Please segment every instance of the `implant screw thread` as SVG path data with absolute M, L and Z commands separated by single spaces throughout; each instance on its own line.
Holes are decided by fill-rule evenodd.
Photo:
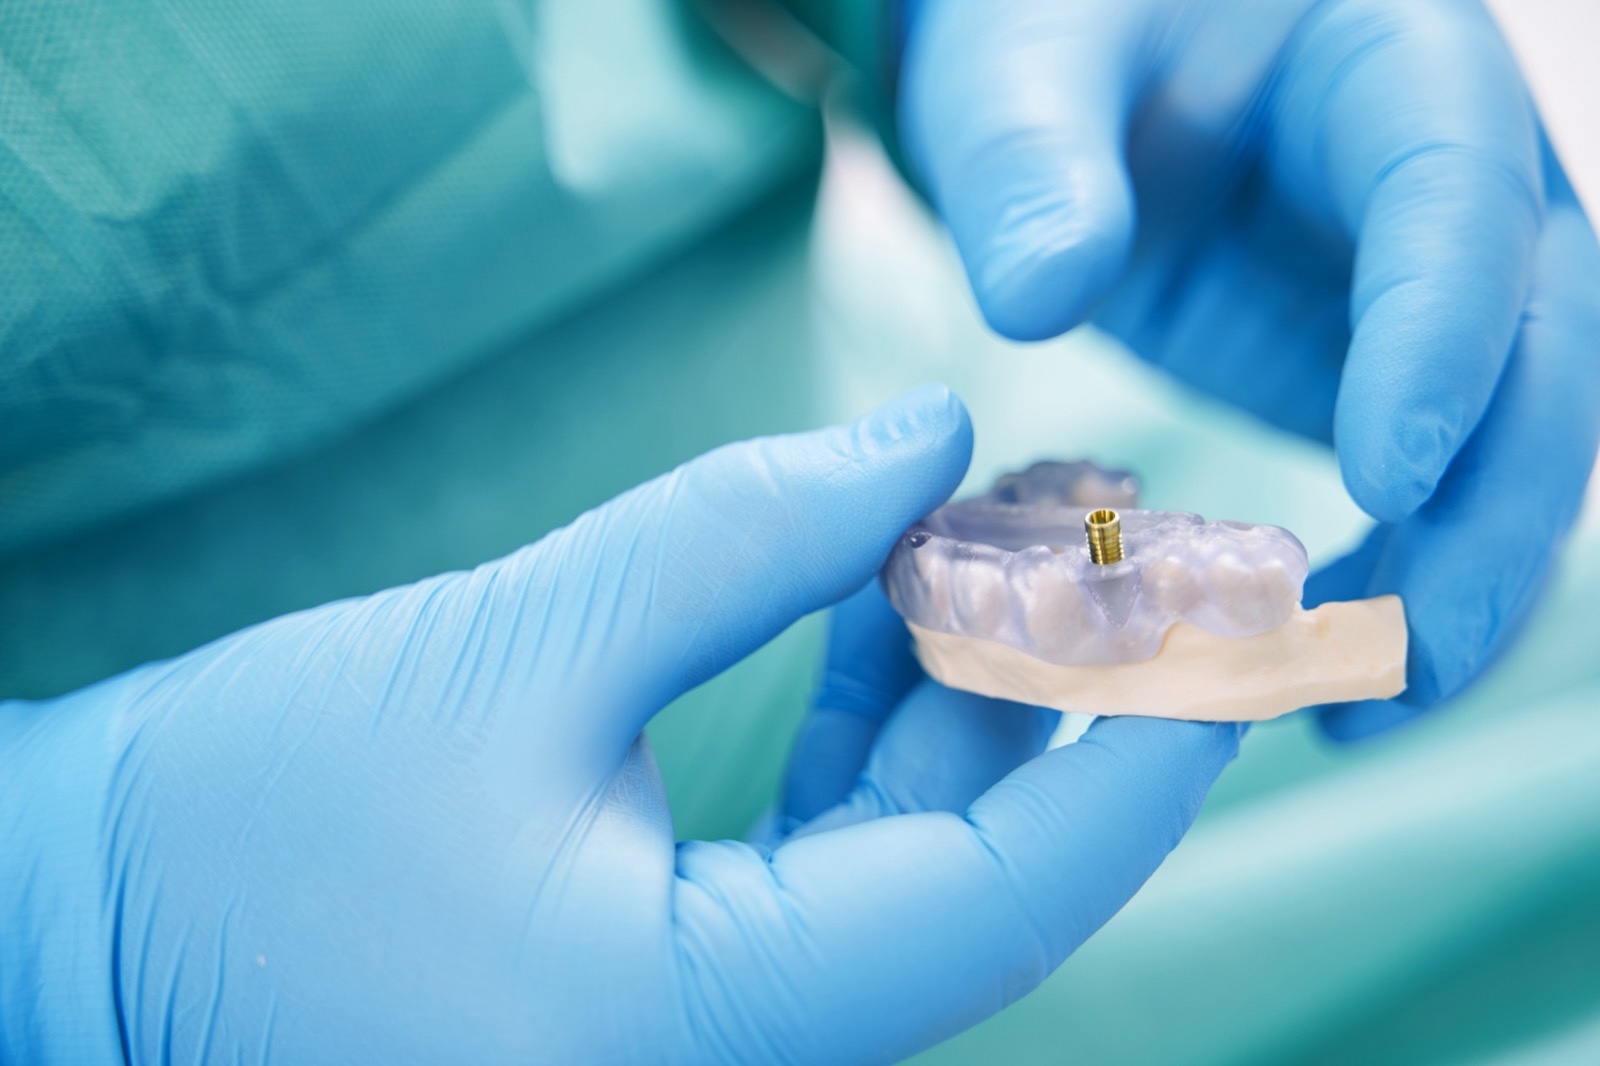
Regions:
M 1111 565 L 1122 561 L 1124 557 L 1120 518 L 1116 511 L 1109 509 L 1099 509 L 1089 513 L 1085 519 L 1085 527 L 1090 555 L 1093 562 L 1100 565 Z

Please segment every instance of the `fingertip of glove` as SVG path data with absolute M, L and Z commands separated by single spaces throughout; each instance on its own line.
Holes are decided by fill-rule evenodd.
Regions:
M 1455 433 L 1441 419 L 1398 415 L 1375 419 L 1382 427 L 1376 431 L 1366 426 L 1343 428 L 1335 434 L 1342 441 L 1339 451 L 1342 478 L 1351 497 L 1362 510 L 1380 522 L 1399 523 L 1414 514 L 1434 493 L 1454 452 Z
M 908 524 L 947 501 L 965 475 L 972 455 L 973 431 L 970 417 L 962 401 L 944 384 L 931 384 L 912 389 L 862 416 L 853 425 L 836 430 L 830 442 L 845 463 L 836 473 L 845 477 L 860 494 L 841 516 L 858 526 L 867 518 L 893 526 L 896 536 Z
M 1437 485 L 1437 475 L 1433 475 L 1422 466 L 1400 461 L 1363 461 L 1344 463 L 1342 471 L 1345 487 L 1351 498 L 1367 515 L 1382 523 L 1397 524 L 1412 516 L 1432 495 Z
M 934 383 L 920 386 L 901 394 L 862 417 L 857 424 L 858 431 L 865 440 L 880 449 L 898 451 L 902 449 L 933 446 L 963 453 L 970 452 L 972 433 L 970 416 L 963 402 L 946 385 Z
M 984 250 L 975 270 L 971 272 L 974 293 L 985 320 L 1001 336 L 1020 342 L 1041 341 L 1063 334 L 1085 320 L 1119 274 L 1127 255 L 1127 234 L 1113 231 L 1086 231 L 1069 220 L 1057 228 L 1066 231 L 1053 235 L 1007 233 L 999 236 Z

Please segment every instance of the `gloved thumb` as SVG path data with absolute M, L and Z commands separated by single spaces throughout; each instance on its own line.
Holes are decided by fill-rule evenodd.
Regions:
M 998 333 L 1017 340 L 1039 340 L 1059 334 L 1083 321 L 1119 273 L 1129 253 L 1134 225 L 1133 193 L 1123 154 L 1138 36 L 1132 30 L 1133 4 L 1030 2 L 997 4 L 984 0 L 907 4 L 908 33 L 900 80 L 899 127 L 906 154 L 949 226 L 983 315 Z
M 527 666 L 543 678 L 564 677 L 562 698 L 544 702 L 565 719 L 557 730 L 568 748 L 620 758 L 648 719 L 671 699 L 737 662 L 804 615 L 839 601 L 870 580 L 905 527 L 943 502 L 959 484 L 970 457 L 972 434 L 966 409 L 948 389 L 934 385 L 912 391 L 849 425 L 721 447 L 590 512 L 567 527 L 499 563 L 484 587 L 491 596 L 525 601 L 529 588 L 543 590 L 536 607 L 509 603 L 493 608 L 530 630 L 510 641 L 534 653 Z

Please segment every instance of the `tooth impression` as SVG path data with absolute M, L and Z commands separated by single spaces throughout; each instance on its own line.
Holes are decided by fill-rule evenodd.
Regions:
M 1315 704 L 1397 696 L 1405 687 L 1406 626 L 1399 597 L 1326 604 L 1309 612 L 1298 605 L 1308 566 L 1303 546 L 1284 529 L 1233 522 L 1212 522 L 1181 512 L 1120 511 L 1126 555 L 1111 565 L 1094 564 L 1080 536 L 1084 517 L 1093 506 L 1129 507 L 1137 484 L 1127 475 L 1086 464 L 1043 463 L 1001 479 L 989 493 L 942 507 L 902 537 L 883 569 L 882 585 L 914 635 L 917 654 L 930 675 L 952 687 L 1063 710 L 1105 715 L 1131 714 L 1197 720 L 1258 720 Z M 1093 498 L 1111 486 L 1115 498 Z

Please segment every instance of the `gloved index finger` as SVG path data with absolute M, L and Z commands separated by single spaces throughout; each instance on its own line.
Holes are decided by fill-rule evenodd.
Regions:
M 1121 270 L 1132 241 L 1135 204 L 1122 148 L 1142 69 L 1150 61 L 1143 5 L 1078 3 L 1022 5 L 960 0 L 906 9 L 910 27 L 901 74 L 900 133 L 908 155 L 948 222 L 984 317 L 1000 333 L 1016 340 L 1036 340 L 1060 334 L 1081 321 Z
M 1032 989 L 1128 900 L 1188 829 L 1214 779 L 1238 750 L 1239 726 L 1128 718 L 1100 721 L 1078 743 L 1048 752 L 1011 773 L 962 815 L 924 813 L 885 818 L 796 839 L 766 857 L 688 844 L 680 852 L 675 921 L 690 934 L 695 952 L 716 953 L 718 970 L 756 974 L 737 990 L 697 988 L 732 1040 L 766 1050 L 779 1040 L 798 1061 L 893 1061 L 976 1023 Z M 759 863 L 770 887 L 750 913 L 727 914 L 734 895 L 718 889 L 724 878 L 750 876 Z
M 1357 503 L 1379 520 L 1399 522 L 1431 495 L 1448 465 L 1483 416 L 1508 357 L 1527 291 L 1544 208 L 1536 116 L 1511 54 L 1489 16 L 1476 5 L 1420 0 L 1375 11 L 1371 5 L 1323 5 L 1294 43 L 1272 124 L 1280 132 L 1273 161 L 1287 194 L 1343 226 L 1357 243 L 1350 311 L 1353 333 L 1338 396 L 1334 435 L 1346 484 Z

